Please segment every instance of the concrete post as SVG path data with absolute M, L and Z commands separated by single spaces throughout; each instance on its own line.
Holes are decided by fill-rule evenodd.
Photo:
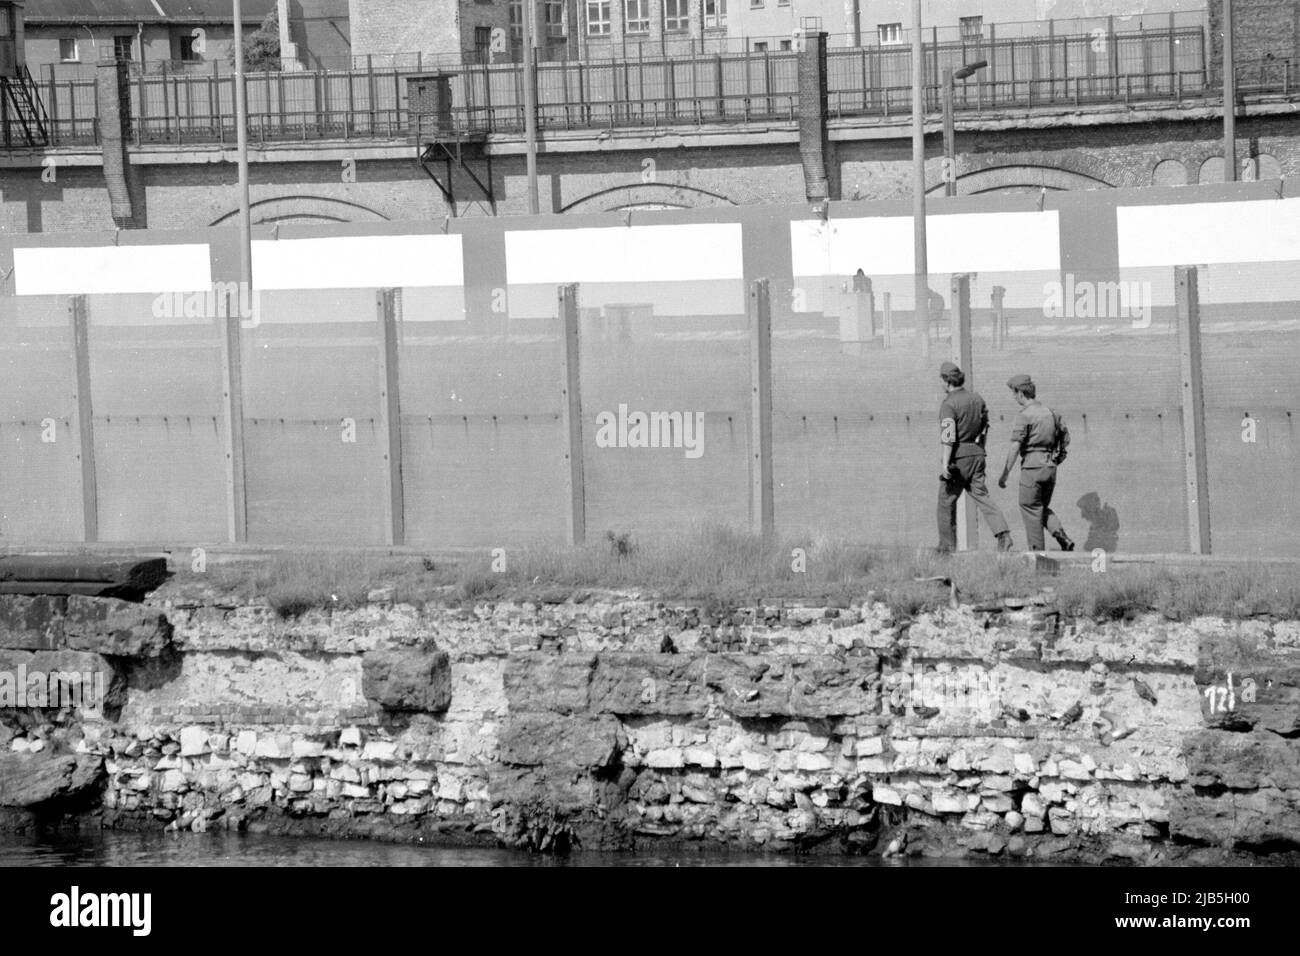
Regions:
M 1189 546 L 1193 554 L 1209 554 L 1211 550 L 1208 480 L 1200 334 L 1200 319 L 1197 269 L 1193 266 L 1180 266 L 1175 269 L 1177 319 L 1180 351 L 1180 373 Z
M 771 311 L 768 279 L 758 279 L 751 284 L 748 299 L 751 369 L 750 512 L 752 529 L 767 540 L 774 532 L 772 442 Z
M 575 546 L 585 542 L 585 486 L 583 466 L 583 434 L 581 404 L 578 288 L 576 284 L 561 285 L 558 290 L 559 308 L 564 340 L 564 383 L 563 424 L 567 443 L 566 450 L 567 468 L 566 479 L 569 501 L 568 544 Z
M 1004 305 L 1005 288 L 996 284 L 992 289 L 991 296 L 993 324 L 993 334 L 994 348 L 1000 350 L 1003 346 L 1006 330 L 1006 323 Z
M 387 493 L 385 501 L 387 545 L 404 545 L 404 500 L 402 439 L 401 432 L 398 341 L 398 324 L 401 291 L 397 289 L 384 289 L 376 293 L 377 316 L 381 329 L 381 375 L 380 414 Z
M 81 469 L 83 535 L 86 542 L 98 541 L 98 505 L 89 349 L 87 305 L 85 295 L 76 295 L 69 298 L 69 314 L 73 335 L 76 388 L 76 418 L 74 430 L 78 437 Z

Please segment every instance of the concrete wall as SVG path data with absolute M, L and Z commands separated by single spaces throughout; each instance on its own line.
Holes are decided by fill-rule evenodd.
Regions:
M 567 514 L 562 472 L 555 286 L 577 280 L 586 316 L 581 367 L 588 522 L 592 533 L 673 534 L 701 521 L 747 524 L 749 394 L 744 281 L 765 276 L 773 282 L 774 454 L 778 527 L 912 547 L 932 540 L 932 418 L 939 399 L 933 368 L 949 347 L 941 330 L 925 360 L 912 325 L 908 203 L 834 203 L 835 236 L 823 250 L 805 205 L 532 219 L 461 219 L 439 224 L 320 224 L 344 203 L 319 196 L 257 206 L 284 218 L 257 255 L 306 255 L 299 265 L 257 265 L 265 320 L 250 332 L 245 378 L 251 534 L 258 542 L 384 542 L 384 481 L 373 289 L 404 288 L 400 369 L 408 540 L 433 546 L 561 538 Z M 1173 266 L 1201 262 L 1215 550 L 1240 555 L 1295 555 L 1295 541 L 1272 530 L 1296 512 L 1289 488 L 1298 450 L 1290 423 L 1300 403 L 1289 365 L 1297 333 L 1287 317 L 1300 292 L 1292 273 L 1300 251 L 1280 239 L 1261 247 L 1243 222 L 1272 216 L 1269 236 L 1288 236 L 1298 199 L 1279 200 L 1275 184 L 1242 184 L 1232 187 L 1060 193 L 1038 196 L 937 199 L 931 210 L 932 286 L 948 298 L 950 274 L 975 271 L 976 357 L 973 379 L 991 404 L 996 455 L 1014 412 L 999 383 L 1024 370 L 1042 382 L 1044 398 L 1069 418 L 1076 444 L 1057 488 L 1062 518 L 1082 542 L 1091 530 L 1076 502 L 1094 492 L 1120 515 L 1119 549 L 1132 553 L 1185 549 L 1177 337 L 1173 333 Z M 155 311 L 160 268 L 64 270 L 29 240 L 17 239 L 0 256 L 16 265 L 11 295 L 0 298 L 14 331 L 6 345 L 13 437 L 3 511 L 7 538 L 37 541 L 80 537 L 75 445 L 38 442 L 41 420 L 70 420 L 62 381 L 71 367 L 65 295 L 88 292 L 103 537 L 219 540 L 224 533 L 216 320 L 202 305 L 180 325 Z M 620 408 L 702 414 L 708 450 L 696 460 L 677 451 L 610 447 L 599 439 L 598 416 Z M 1048 315 L 1048 282 L 1143 282 L 1144 323 L 1123 314 Z M 884 318 L 847 336 L 840 287 L 860 267 L 892 301 L 896 343 L 883 348 Z M 193 288 L 232 278 L 231 220 L 208 232 L 138 234 L 143 241 L 197 242 L 204 271 Z M 460 260 L 436 258 L 395 276 L 385 236 L 458 243 Z M 987 311 L 994 285 L 1006 287 L 1010 337 L 996 348 Z M 149 468 L 166 470 L 176 507 L 140 493 Z M 117 256 L 102 234 L 54 240 Z M 327 274 L 300 271 L 346 245 L 352 251 Z M 340 446 L 334 425 L 345 417 L 363 424 L 355 443 Z M 186 196 L 210 218 L 221 208 L 196 184 Z M 1149 233 L 1162 217 L 1182 217 L 1173 236 Z M 1247 416 L 1259 425 L 1256 441 L 1241 438 Z M 47 331 L 38 344 L 21 331 L 34 323 Z M 289 240 L 329 237 L 320 249 Z

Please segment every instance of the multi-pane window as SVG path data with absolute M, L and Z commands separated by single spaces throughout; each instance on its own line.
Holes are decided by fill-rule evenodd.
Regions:
M 792 49 L 792 41 L 790 40 L 784 39 L 780 41 L 780 49 L 784 51 L 788 51 Z
M 565 6 L 563 0 L 546 0 L 543 11 L 545 34 L 548 38 L 562 38 L 566 36 L 564 12 Z
M 750 5 L 751 9 L 762 8 L 764 5 L 764 0 L 750 0 Z
M 689 0 L 663 0 L 663 27 L 665 32 L 686 32 L 689 27 Z
M 881 24 L 878 25 L 878 34 L 880 45 L 903 43 L 903 34 L 901 22 Z
M 61 62 L 78 62 L 80 59 L 77 38 L 60 38 L 59 43 L 59 54 Z
M 114 51 L 114 58 L 120 60 L 131 60 L 134 37 L 129 34 L 125 35 L 117 35 L 113 37 Z
M 725 27 L 727 15 L 726 0 L 703 0 L 703 19 L 705 28 L 720 28 Z
M 768 49 L 768 41 L 755 41 L 753 45 L 753 50 L 756 52 L 766 52 Z
M 960 32 L 961 39 L 978 39 L 982 38 L 983 32 L 983 20 L 982 16 L 969 16 L 959 18 Z
M 593 36 L 610 34 L 611 25 L 610 0 L 586 0 L 586 33 Z
M 626 33 L 650 33 L 650 23 L 649 0 L 624 0 L 624 28 Z
M 0 7 L 0 37 L 6 38 L 12 36 L 14 31 L 12 17 L 12 8 L 7 7 Z
M 510 0 L 509 7 L 509 26 L 512 42 L 517 44 L 522 42 L 523 32 L 523 17 L 524 13 L 523 9 L 522 0 Z

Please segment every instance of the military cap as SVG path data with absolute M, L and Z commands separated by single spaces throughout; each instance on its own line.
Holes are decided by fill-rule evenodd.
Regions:
M 960 368 L 955 364 L 949 361 L 945 361 L 940 367 L 940 375 L 947 375 L 961 372 Z
M 1030 376 L 1022 373 L 1012 376 L 1007 383 L 1008 387 L 1012 389 L 1021 389 L 1033 384 L 1032 380 Z

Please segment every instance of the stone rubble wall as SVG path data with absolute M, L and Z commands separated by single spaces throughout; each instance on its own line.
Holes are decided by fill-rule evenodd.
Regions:
M 536 848 L 616 848 L 663 840 L 745 848 L 1050 855 L 1151 860 L 1197 848 L 1260 853 L 1300 850 L 1300 622 L 1143 619 L 1126 623 L 1063 621 L 1043 599 L 947 609 L 899 621 L 880 603 L 850 608 L 769 607 L 719 611 L 607 595 L 588 604 L 488 604 L 471 610 L 382 604 L 283 621 L 267 607 L 17 598 L 0 600 L 0 671 L 25 654 L 97 654 L 116 675 L 115 703 L 101 715 L 0 711 L 0 742 L 9 764 L 63 755 L 62 789 L 6 797 L 0 760 L 0 802 L 37 812 L 61 805 L 73 776 L 84 785 L 86 762 L 100 761 L 100 816 L 108 825 L 241 828 L 397 838 L 492 840 Z M 72 614 L 56 602 L 97 602 Z

